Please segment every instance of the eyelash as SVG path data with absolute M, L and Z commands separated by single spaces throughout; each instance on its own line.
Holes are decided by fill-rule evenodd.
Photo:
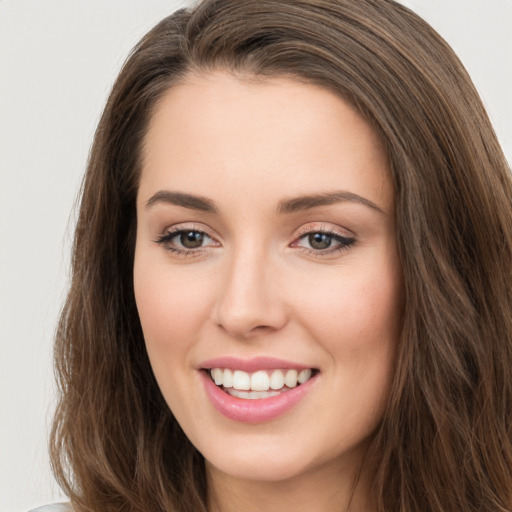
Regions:
M 306 229 L 299 233 L 295 241 L 289 246 L 298 248 L 306 253 L 317 257 L 321 257 L 338 253 L 346 250 L 357 241 L 354 237 L 346 237 L 332 230 L 324 229 Z M 180 228 L 176 228 L 168 231 L 160 236 L 155 242 L 163 246 L 167 250 L 181 257 L 196 257 L 202 254 L 205 246 L 201 246 L 193 249 L 180 248 L 172 245 L 172 240 L 177 237 L 186 234 L 194 233 L 211 240 L 215 239 L 200 229 L 190 228 L 186 229 Z M 297 244 L 301 241 L 312 235 L 318 234 L 328 237 L 338 243 L 338 247 L 321 250 L 300 246 Z
M 357 241 L 354 237 L 346 237 L 333 230 L 325 229 L 314 229 L 308 228 L 299 233 L 297 238 L 297 242 L 293 242 L 292 246 L 297 246 L 298 241 L 303 240 L 310 236 L 319 234 L 327 237 L 338 243 L 338 247 L 330 248 L 324 250 L 320 250 L 304 247 L 300 248 L 307 253 L 317 257 L 321 257 L 335 254 L 346 250 Z
M 203 246 L 193 249 L 180 248 L 172 245 L 172 240 L 177 237 L 189 233 L 195 233 L 212 240 L 212 237 L 202 230 L 193 228 L 177 228 L 169 230 L 160 236 L 155 242 L 163 246 L 167 250 L 181 257 L 196 257 L 201 255 L 204 249 Z

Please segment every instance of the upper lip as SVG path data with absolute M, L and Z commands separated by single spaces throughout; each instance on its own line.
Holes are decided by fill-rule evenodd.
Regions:
M 291 361 L 265 356 L 260 356 L 248 359 L 244 359 L 231 356 L 226 356 L 207 360 L 199 364 L 199 369 L 226 368 L 240 370 L 247 372 L 254 372 L 260 370 L 283 369 L 295 369 L 299 370 L 312 368 L 312 366 L 306 365 Z

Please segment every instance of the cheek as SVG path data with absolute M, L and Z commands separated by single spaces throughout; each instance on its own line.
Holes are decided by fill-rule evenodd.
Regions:
M 334 279 L 318 293 L 302 295 L 300 307 L 303 312 L 301 316 L 308 323 L 308 327 L 318 341 L 329 346 L 331 353 L 346 350 L 364 353 L 370 355 L 382 345 L 397 342 L 400 333 L 401 303 L 401 277 L 394 272 L 367 272 L 354 272 L 347 276 L 340 275 L 338 282 Z
M 172 360 L 171 356 L 185 349 L 199 337 L 197 333 L 208 314 L 206 288 L 204 279 L 195 279 L 179 269 L 170 269 L 166 263 L 150 261 L 142 255 L 138 258 L 136 254 L 134 269 L 134 286 L 136 302 L 148 352 L 154 367 L 161 360 L 163 366 L 166 359 Z
M 381 257 L 360 268 L 353 266 L 345 272 L 341 267 L 336 271 L 322 291 L 311 295 L 303 294 L 301 305 L 305 328 L 312 334 L 314 341 L 323 347 L 329 358 L 329 365 L 333 371 L 325 374 L 341 415 L 334 423 L 345 422 L 354 426 L 354 435 L 363 431 L 370 433 L 376 426 L 382 417 L 395 370 L 396 352 L 401 332 L 402 304 L 403 289 L 400 268 L 395 257 L 388 260 Z
M 329 385 L 338 398 L 338 405 L 343 414 L 335 423 L 346 421 L 353 426 L 355 436 L 363 432 L 369 435 L 376 428 L 384 413 L 395 370 L 396 354 L 401 331 L 402 291 L 400 276 L 393 273 L 383 273 L 377 276 L 370 272 L 365 275 L 353 276 L 353 283 L 345 282 L 346 287 L 334 289 L 317 308 L 315 315 L 318 319 L 313 328 L 316 338 L 329 354 L 333 365 L 333 371 Z

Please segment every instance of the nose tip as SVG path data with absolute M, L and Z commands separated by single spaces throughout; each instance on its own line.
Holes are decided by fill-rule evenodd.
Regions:
M 238 339 L 247 339 L 257 335 L 270 333 L 279 330 L 285 324 L 285 318 L 282 311 L 276 303 L 275 299 L 265 298 L 260 292 L 254 291 L 248 296 L 243 296 L 239 293 L 230 293 L 230 295 L 225 297 L 217 311 L 217 325 L 231 336 Z
M 261 262 L 254 262 L 250 265 L 239 262 L 232 265 L 228 274 L 223 282 L 215 310 L 215 321 L 218 327 L 233 337 L 239 339 L 248 339 L 258 335 L 271 333 L 280 329 L 287 323 L 286 309 L 276 280 L 272 278 L 272 270 Z

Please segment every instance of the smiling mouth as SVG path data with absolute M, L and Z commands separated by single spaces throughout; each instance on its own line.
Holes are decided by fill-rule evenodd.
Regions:
M 226 393 L 237 398 L 248 399 L 263 399 L 276 396 L 302 385 L 319 371 L 315 369 L 287 369 L 259 370 L 251 373 L 240 370 L 234 370 L 227 368 L 210 368 L 208 372 L 213 382 Z

